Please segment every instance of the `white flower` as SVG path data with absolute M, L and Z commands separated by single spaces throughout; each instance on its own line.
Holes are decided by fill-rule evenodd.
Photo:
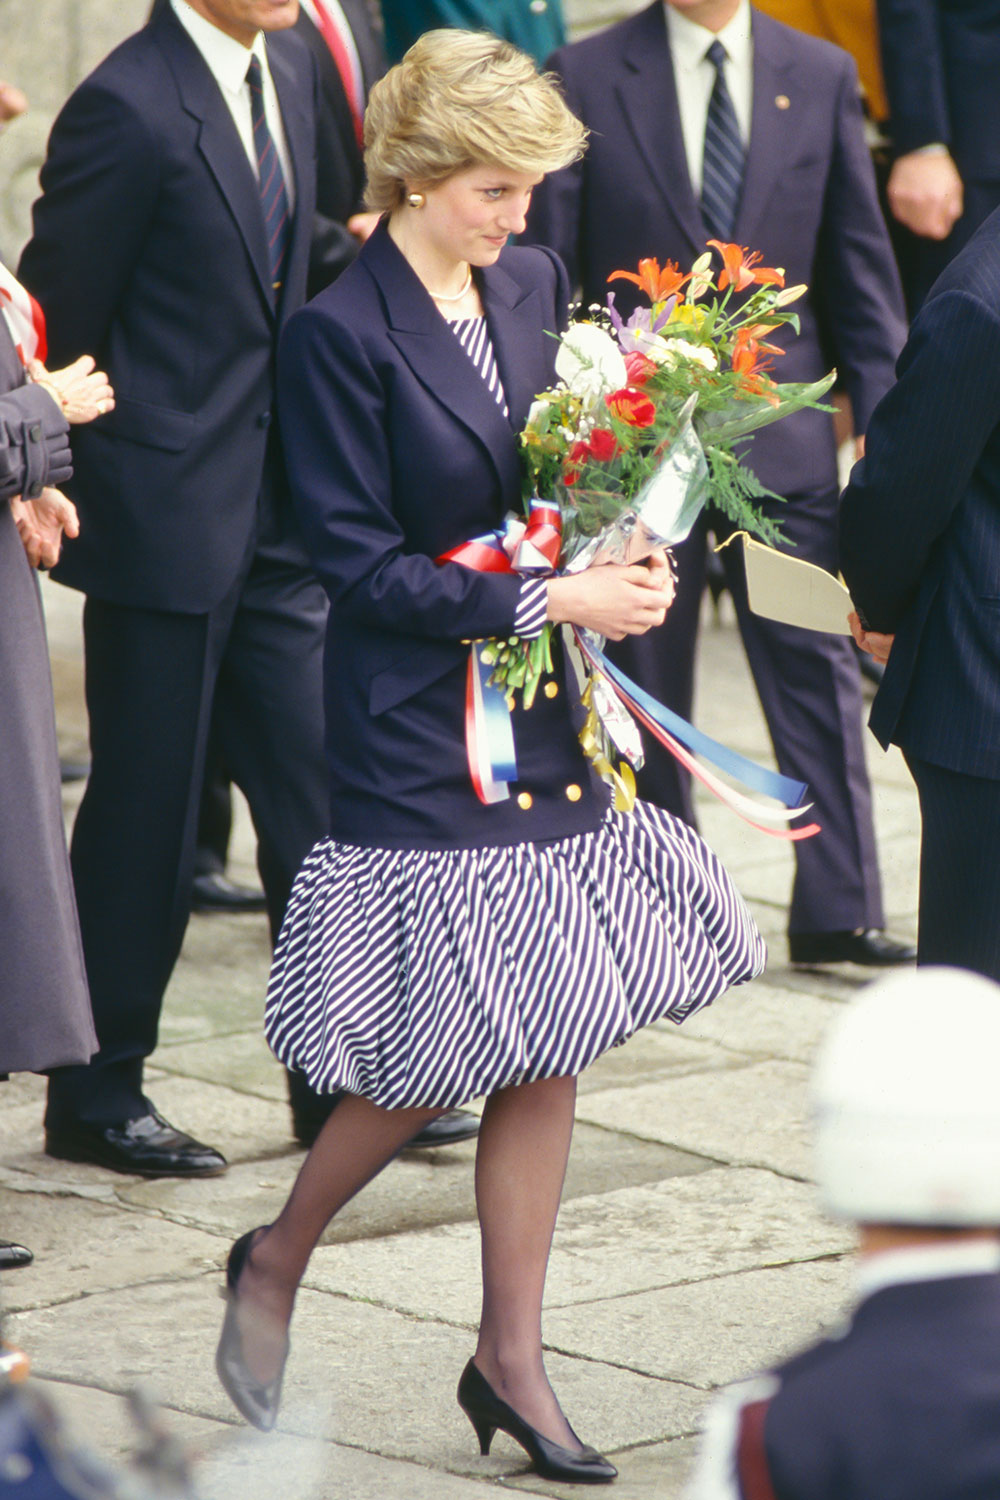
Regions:
M 661 335 L 655 334 L 643 337 L 641 348 L 644 354 L 671 369 L 675 368 L 680 361 L 685 360 L 698 363 L 708 370 L 718 369 L 718 357 L 711 348 L 680 338 L 665 338 Z
M 530 406 L 526 421 L 526 426 L 539 431 L 543 431 L 552 403 L 541 399 L 535 399 Z
M 555 361 L 556 373 L 574 395 L 592 404 L 605 394 L 621 388 L 627 383 L 627 374 L 623 357 L 615 341 L 608 333 L 591 323 L 576 323 L 571 326 L 563 337 Z
M 712 269 L 712 254 L 710 250 L 697 259 L 692 268 L 691 277 L 686 289 L 686 297 L 689 302 L 697 301 L 714 283 L 714 275 Z

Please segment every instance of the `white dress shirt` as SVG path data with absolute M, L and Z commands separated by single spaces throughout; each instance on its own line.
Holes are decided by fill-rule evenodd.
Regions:
M 259 181 L 259 170 L 253 132 L 249 84 L 246 77 L 252 54 L 256 55 L 261 65 L 265 118 L 275 146 L 284 177 L 290 212 L 294 212 L 295 200 L 294 177 L 276 91 L 268 65 L 264 35 L 258 31 L 252 49 L 248 49 L 206 19 L 183 0 L 171 0 L 172 9 L 203 57 L 218 85 L 232 118 L 255 176 Z
M 718 38 L 727 53 L 724 74 L 744 142 L 749 142 L 753 95 L 753 49 L 749 0 L 742 0 L 733 18 L 717 33 L 697 24 L 669 3 L 665 4 L 667 31 L 678 99 L 683 138 L 691 183 L 696 197 L 700 197 L 703 178 L 704 141 L 708 108 L 716 78 L 716 68 L 705 56 L 713 42 Z
M 365 97 L 363 69 L 351 27 L 338 0 L 323 0 L 323 4 L 343 43 L 350 61 L 352 102 L 359 117 L 363 116 L 366 102 Z M 314 0 L 300 0 L 301 7 L 317 27 L 320 28 L 320 20 Z

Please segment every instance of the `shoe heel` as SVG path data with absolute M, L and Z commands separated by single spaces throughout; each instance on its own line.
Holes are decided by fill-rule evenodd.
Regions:
M 497 1429 L 492 1423 L 485 1419 L 467 1412 L 470 1421 L 474 1429 L 480 1445 L 480 1453 L 485 1456 L 489 1454 L 493 1438 Z

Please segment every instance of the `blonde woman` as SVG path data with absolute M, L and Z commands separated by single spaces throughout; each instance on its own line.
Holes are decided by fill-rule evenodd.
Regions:
M 546 250 L 509 248 L 541 175 L 576 158 L 584 133 L 553 85 L 512 45 L 485 35 L 443 30 L 425 35 L 373 91 L 366 123 L 369 202 L 384 218 L 345 276 L 291 321 L 280 361 L 282 423 L 292 483 L 309 549 L 332 603 L 326 657 L 332 836 L 316 846 L 299 875 L 274 960 L 266 1026 L 274 1051 L 317 1089 L 347 1091 L 317 1140 L 277 1221 L 238 1240 L 228 1262 L 229 1304 L 217 1364 L 227 1390 L 248 1419 L 265 1428 L 275 1421 L 293 1297 L 328 1219 L 431 1117 L 485 1094 L 475 1185 L 482 1238 L 483 1303 L 478 1342 L 458 1391 L 485 1453 L 497 1428 L 513 1435 L 545 1477 L 598 1484 L 614 1479 L 615 1467 L 575 1436 L 546 1378 L 541 1349 L 541 1298 L 573 1125 L 577 1073 L 649 1020 L 686 1014 L 761 969 L 764 950 L 750 918 L 717 861 L 690 830 L 654 809 L 617 816 L 579 747 L 569 685 L 513 714 L 519 778 L 510 799 L 484 806 L 470 783 L 464 732 L 468 640 L 539 632 L 545 620 L 577 623 L 618 639 L 659 625 L 672 598 L 667 559 L 533 582 L 434 561 L 449 548 L 495 527 L 520 500 L 517 434 L 535 394 L 553 381 L 554 332 L 564 324 L 568 290 L 561 264 Z

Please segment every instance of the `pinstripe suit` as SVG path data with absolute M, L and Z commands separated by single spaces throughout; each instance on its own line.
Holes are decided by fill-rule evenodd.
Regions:
M 855 469 L 840 512 L 841 563 L 854 600 L 872 629 L 897 635 L 884 679 L 873 707 L 870 726 L 881 744 L 902 746 L 920 791 L 924 822 L 921 864 L 920 961 L 960 964 L 1000 979 L 1000 925 L 996 921 L 1000 882 L 996 851 L 1000 843 L 1000 209 L 991 216 L 938 281 L 916 319 L 898 366 L 898 383 L 878 406 L 869 430 L 867 459 Z

